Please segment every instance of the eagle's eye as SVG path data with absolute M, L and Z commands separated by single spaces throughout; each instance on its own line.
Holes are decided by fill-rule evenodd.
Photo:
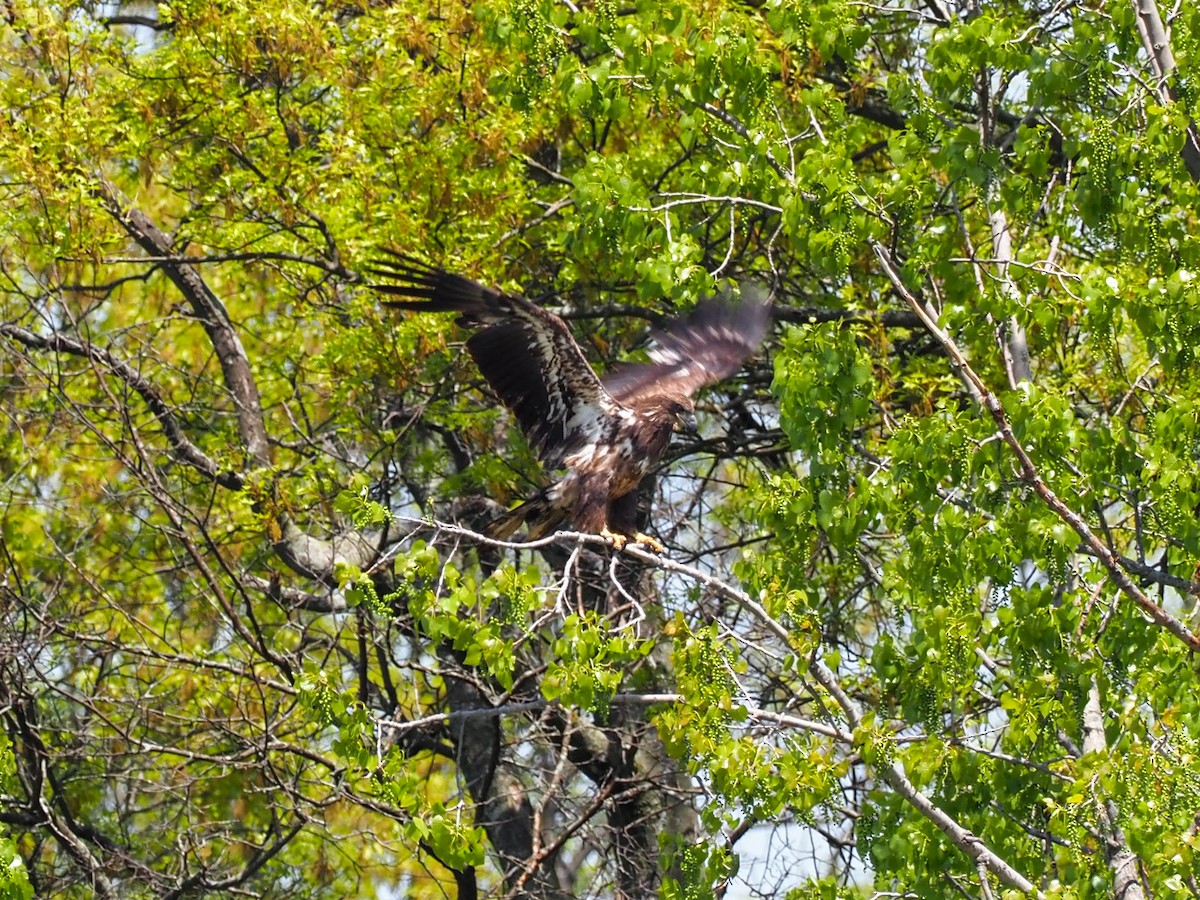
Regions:
M 698 431 L 698 425 L 694 410 L 687 408 L 680 408 L 676 412 L 675 430 L 690 434 L 696 434 Z

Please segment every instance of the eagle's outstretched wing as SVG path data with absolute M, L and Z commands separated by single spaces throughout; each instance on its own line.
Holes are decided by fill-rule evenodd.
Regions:
M 665 330 L 653 336 L 654 345 L 648 352 L 652 362 L 625 364 L 614 368 L 603 380 L 603 385 L 615 400 L 635 407 L 640 400 L 654 396 L 690 396 L 703 387 L 718 382 L 736 372 L 762 341 L 770 324 L 770 305 L 763 296 L 754 296 L 736 304 L 721 300 L 702 303 L 689 316 L 669 324 Z
M 544 462 L 557 466 L 583 433 L 592 434 L 597 424 L 615 414 L 619 408 L 588 363 L 565 323 L 557 316 L 526 299 L 501 292 L 398 253 L 387 251 L 390 258 L 377 260 L 370 273 L 389 279 L 389 283 L 371 285 L 378 292 L 414 299 L 384 301 L 388 306 L 415 311 L 459 313 L 458 324 L 479 328 L 467 341 L 467 347 L 487 382 L 516 417 L 523 431 Z

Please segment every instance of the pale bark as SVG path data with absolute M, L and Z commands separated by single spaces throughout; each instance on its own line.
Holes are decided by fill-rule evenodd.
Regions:
M 1176 63 L 1171 49 L 1168 31 L 1161 17 L 1155 0 L 1132 0 L 1139 33 L 1155 75 L 1155 88 L 1164 107 L 1178 98 L 1171 84 L 1171 77 L 1176 69 Z M 1193 179 L 1200 180 L 1200 133 L 1193 119 L 1188 125 L 1181 155 Z
M 1138 876 L 1139 862 L 1135 854 L 1131 851 L 1119 822 L 1119 811 L 1114 801 L 1105 798 L 1099 805 L 1100 826 L 1104 837 L 1104 847 L 1105 857 L 1113 873 L 1115 900 L 1144 900 L 1144 893 Z M 1107 749 L 1098 681 L 1093 677 L 1083 715 L 1083 754 L 1088 755 L 1104 755 Z

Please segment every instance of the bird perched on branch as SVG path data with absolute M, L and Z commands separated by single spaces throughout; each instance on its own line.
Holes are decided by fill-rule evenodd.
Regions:
M 662 553 L 660 542 L 635 530 L 637 488 L 664 454 L 674 430 L 697 431 L 692 395 L 702 388 L 732 375 L 760 344 L 770 323 L 770 305 L 761 297 L 735 304 L 720 300 L 708 301 L 655 335 L 649 362 L 624 364 L 601 378 L 592 369 L 562 318 L 524 298 L 510 295 L 402 254 L 388 251 L 388 258 L 377 260 L 369 272 L 388 281 L 371 287 L 382 293 L 408 299 L 383 301 L 390 307 L 420 312 L 456 312 L 459 325 L 475 329 L 466 346 L 488 384 L 513 414 L 547 470 L 566 470 L 561 478 L 491 525 L 489 535 L 506 540 L 525 522 L 532 541 L 569 521 L 576 530 L 600 534 L 620 549 L 629 538 Z

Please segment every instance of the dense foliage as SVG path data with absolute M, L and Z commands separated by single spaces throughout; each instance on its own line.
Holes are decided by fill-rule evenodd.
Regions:
M 1200 730 L 1195 597 L 1200 596 L 1199 186 L 1200 4 L 891 0 L 456 3 L 187 0 L 155 4 L 10 0 L 0 20 L 0 897 L 831 897 L 1199 896 Z M 478 379 L 451 321 L 384 311 L 362 274 L 383 245 L 533 296 L 566 316 L 598 368 L 638 351 L 649 327 L 748 280 L 771 290 L 779 323 L 762 355 L 701 401 L 701 437 L 678 441 L 645 497 L 646 524 L 668 551 L 614 553 L 595 537 L 566 534 L 524 550 L 480 540 L 486 522 L 543 478 L 529 448 Z

